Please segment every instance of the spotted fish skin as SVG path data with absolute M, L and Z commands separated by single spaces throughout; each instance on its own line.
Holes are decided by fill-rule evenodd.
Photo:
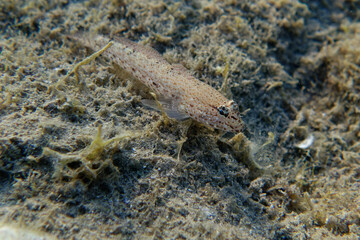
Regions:
M 186 68 L 179 64 L 170 64 L 155 50 L 124 38 L 117 38 L 113 40 L 113 45 L 107 50 L 103 54 L 135 77 L 156 93 L 159 99 L 163 99 L 164 108 L 170 117 L 174 117 L 178 119 L 189 117 L 208 126 L 228 132 L 240 132 L 243 128 L 243 123 L 239 113 L 237 104 L 233 101 L 228 99 L 212 87 L 192 76 Z M 95 50 L 104 46 L 111 40 L 103 36 L 96 36 L 98 37 L 79 40 L 89 47 Z

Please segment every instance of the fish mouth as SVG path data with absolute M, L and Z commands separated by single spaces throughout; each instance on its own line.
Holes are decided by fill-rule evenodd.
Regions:
M 227 131 L 237 133 L 241 132 L 244 128 L 244 126 L 241 122 L 238 124 L 226 124 L 225 122 L 224 127 L 224 129 Z
M 234 132 L 237 133 L 243 132 L 241 131 L 244 129 L 243 126 L 240 127 L 235 129 Z

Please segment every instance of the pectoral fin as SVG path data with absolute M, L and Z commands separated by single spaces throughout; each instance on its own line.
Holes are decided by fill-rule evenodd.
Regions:
M 180 121 L 181 120 L 183 120 L 189 118 L 185 113 L 179 111 L 177 105 L 178 107 L 178 105 L 175 100 L 170 99 L 152 100 L 147 99 L 143 99 L 142 102 L 145 106 L 149 107 L 162 112 L 165 112 L 169 118 L 173 118 Z

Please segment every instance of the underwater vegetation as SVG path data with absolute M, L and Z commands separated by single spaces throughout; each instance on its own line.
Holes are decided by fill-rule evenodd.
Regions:
M 0 2 L 0 216 L 1 222 L 0 231 L 22 228 L 28 237 L 32 235 L 63 239 L 277 239 L 356 239 L 360 233 L 359 185 L 360 179 L 360 110 L 360 33 L 358 1 L 298 1 L 294 0 L 210 1 L 205 0 L 173 1 L 110 0 L 98 1 L 36 1 L 15 0 Z M 143 106 L 142 99 L 154 97 L 138 80 L 97 50 L 111 51 L 111 44 L 92 50 L 68 37 L 81 32 L 93 36 L 124 37 L 139 44 L 152 47 L 170 63 L 183 65 L 191 74 L 238 104 L 246 128 L 238 134 L 214 129 L 192 120 L 178 121 Z

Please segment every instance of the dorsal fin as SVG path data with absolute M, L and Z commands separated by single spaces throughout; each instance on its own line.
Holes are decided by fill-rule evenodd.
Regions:
M 122 37 L 113 37 L 114 40 L 126 46 L 131 49 L 136 50 L 134 51 L 139 51 L 144 55 L 148 56 L 150 58 L 156 58 L 157 60 L 165 63 L 168 64 L 168 63 L 159 52 L 152 48 L 148 46 L 145 46 L 136 42 L 130 40 Z
M 173 71 L 175 71 L 181 73 L 182 76 L 187 78 L 190 79 L 195 79 L 195 78 L 192 73 L 181 64 L 177 63 L 171 65 L 173 69 Z
M 185 68 L 182 64 L 177 63 L 173 63 L 175 64 L 172 64 L 172 67 L 176 70 L 180 71 L 189 72 L 189 70 Z

